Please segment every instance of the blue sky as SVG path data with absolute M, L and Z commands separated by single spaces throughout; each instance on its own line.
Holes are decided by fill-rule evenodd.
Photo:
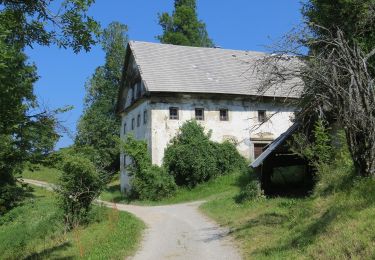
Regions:
M 266 51 L 266 47 L 303 21 L 300 12 L 301 5 L 299 0 L 233 0 L 229 1 L 223 0 L 197 0 L 199 18 L 203 20 L 206 24 L 209 35 L 219 47 L 232 49 Z M 59 117 L 74 135 L 77 122 L 82 112 L 82 105 L 85 92 L 84 85 L 87 80 L 94 71 L 96 67 L 104 63 L 104 54 L 99 46 L 92 47 L 92 52 L 75 54 L 70 50 L 59 49 L 53 46 L 49 47 L 35 47 L 26 51 L 31 61 L 37 65 L 40 78 L 35 87 L 35 91 L 40 103 L 52 109 L 68 105 L 74 105 L 73 110 Z M 172 11 L 174 0 L 96 0 L 95 4 L 91 7 L 89 13 L 105 28 L 111 21 L 118 21 L 129 26 L 129 39 L 134 40 L 157 42 L 155 36 L 161 33 L 161 29 L 157 21 L 157 13 L 165 11 Z M 64 135 L 57 144 L 57 148 L 68 146 L 73 142 L 69 136 Z

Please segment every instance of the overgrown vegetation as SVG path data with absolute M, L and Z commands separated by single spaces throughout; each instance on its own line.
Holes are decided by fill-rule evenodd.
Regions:
M 179 130 L 179 132 L 171 141 L 165 151 L 164 160 L 164 165 L 167 170 L 174 178 L 177 185 L 182 186 L 193 187 L 200 183 L 207 181 L 219 175 L 227 174 L 236 170 L 242 171 L 246 171 L 247 167 L 246 161 L 238 152 L 234 144 L 227 141 L 223 143 L 214 142 L 210 140 L 211 133 L 206 134 L 203 127 L 194 120 L 184 123 Z
M 203 211 L 222 225 L 229 226 L 232 235 L 238 243 L 245 259 L 371 259 L 375 253 L 374 247 L 375 241 L 373 234 L 375 230 L 375 223 L 374 219 L 375 205 L 373 201 L 375 183 L 373 179 L 356 177 L 348 151 L 345 148 L 336 153 L 334 160 L 320 168 L 318 175 L 318 180 L 312 196 L 302 198 L 272 197 L 265 199 L 252 199 L 239 204 L 239 194 L 246 193 L 246 186 L 233 186 L 222 196 L 218 196 L 201 207 Z M 238 183 L 247 183 L 242 180 Z
M 104 182 L 94 164 L 88 159 L 75 154 L 74 156 L 66 156 L 62 163 L 62 174 L 57 186 L 56 190 L 59 195 L 59 206 L 63 209 L 65 225 L 69 229 L 75 228 L 84 223 L 87 222 L 87 217 L 92 206 L 92 202 L 100 193 L 104 186 Z
M 150 155 L 147 148 L 147 143 L 144 141 L 137 141 L 132 135 L 128 135 L 123 145 L 123 149 L 127 156 L 131 157 L 131 163 L 127 169 L 131 178 L 131 197 L 143 200 L 159 200 L 173 194 L 177 188 L 172 176 L 168 174 L 164 168 L 152 164 Z
M 123 259 L 135 252 L 141 239 L 141 234 L 145 225 L 131 214 L 103 207 L 93 206 L 93 210 L 87 215 L 88 223 L 67 233 L 62 220 L 63 214 L 62 210 L 57 207 L 56 202 L 57 199 L 54 193 L 39 188 L 35 188 L 31 196 L 25 200 L 23 204 L 11 210 L 4 215 L 0 217 L 0 250 L 2 259 L 76 259 L 80 258 L 89 259 Z

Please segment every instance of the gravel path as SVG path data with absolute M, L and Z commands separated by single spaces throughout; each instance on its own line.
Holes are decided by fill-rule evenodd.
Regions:
M 126 211 L 132 213 L 145 222 L 148 227 L 144 236 L 140 250 L 130 259 L 135 260 L 151 260 L 167 259 L 216 260 L 227 259 L 233 260 L 240 259 L 240 255 L 234 246 L 228 234 L 228 230 L 220 227 L 201 213 L 198 208 L 203 202 L 201 201 L 189 203 L 160 206 L 141 206 L 113 203 L 102 201 L 96 201 L 108 207 L 114 207 L 122 211 Z M 48 188 L 53 188 L 50 184 L 38 181 L 24 179 L 24 182 Z

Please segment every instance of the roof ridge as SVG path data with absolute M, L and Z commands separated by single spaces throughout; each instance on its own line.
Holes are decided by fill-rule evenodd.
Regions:
M 225 48 L 221 48 L 223 47 L 218 48 L 206 47 L 195 46 L 177 45 L 166 43 L 149 42 L 147 41 L 130 40 L 129 43 L 133 43 L 137 44 L 137 43 L 153 45 L 165 46 L 169 46 L 175 48 L 191 48 L 208 50 L 227 51 L 232 51 L 244 53 L 261 54 L 268 54 L 270 53 L 260 51 L 248 50 L 244 50 Z

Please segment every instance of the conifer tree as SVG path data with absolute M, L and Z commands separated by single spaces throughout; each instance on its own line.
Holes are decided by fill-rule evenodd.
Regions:
M 167 43 L 177 45 L 191 46 L 208 47 L 213 47 L 214 45 L 212 41 L 209 37 L 207 32 L 205 23 L 198 19 L 197 12 L 196 0 L 175 0 L 174 9 L 172 15 L 165 12 L 159 15 L 159 23 L 162 27 L 163 31 L 162 35 L 157 36 L 161 43 Z

